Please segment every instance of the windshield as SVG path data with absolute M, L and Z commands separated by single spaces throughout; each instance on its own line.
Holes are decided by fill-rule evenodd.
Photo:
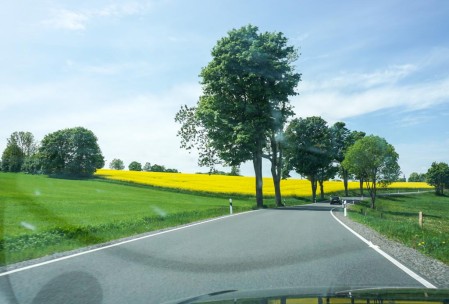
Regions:
M 0 303 L 160 303 L 229 291 L 265 292 L 274 290 L 319 289 L 321 293 L 305 292 L 314 299 L 340 291 L 377 288 L 449 288 L 449 118 L 449 42 L 447 38 L 449 3 L 442 1 L 262 1 L 97 0 L 77 1 L 3 2 L 0 6 L 0 80 Z

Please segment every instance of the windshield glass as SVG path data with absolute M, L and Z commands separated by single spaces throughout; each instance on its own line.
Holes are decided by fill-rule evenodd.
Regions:
M 78 1 L 3 2 L 0 6 L 0 113 L 0 303 L 161 303 L 232 290 L 262 292 L 300 288 L 319 289 L 320 293 L 308 293 L 314 300 L 337 291 L 377 288 L 449 288 L 449 41 L 447 37 L 449 1 L 262 1 L 96 0 Z

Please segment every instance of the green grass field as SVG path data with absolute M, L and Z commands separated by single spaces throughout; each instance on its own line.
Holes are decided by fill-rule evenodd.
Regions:
M 70 180 L 50 178 L 44 176 L 7 173 L 0 173 L 0 266 L 49 254 L 107 241 L 144 232 L 187 223 L 206 218 L 229 214 L 229 200 L 223 197 L 214 197 L 164 191 L 147 187 L 117 184 L 95 179 L 89 180 Z M 235 212 L 250 210 L 255 202 L 249 198 L 234 198 L 233 203 Z
M 436 196 L 433 192 L 414 195 L 402 195 L 378 198 L 376 201 L 376 210 L 372 210 L 368 208 L 369 202 L 365 200 L 362 204 L 351 206 L 349 214 L 350 218 L 371 227 L 382 234 L 392 239 L 399 241 L 408 246 L 416 249 L 423 253 L 449 264 L 449 196 Z M 423 228 L 419 228 L 418 217 L 418 213 L 422 210 L 424 217 Z

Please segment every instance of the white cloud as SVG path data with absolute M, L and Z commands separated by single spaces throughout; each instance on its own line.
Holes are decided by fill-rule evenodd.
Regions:
M 151 7 L 150 3 L 128 2 L 127 3 L 113 4 L 100 9 L 95 11 L 94 14 L 100 16 L 108 17 L 109 16 L 124 16 L 140 14 L 144 13 L 150 9 Z
M 300 89 L 307 91 L 316 91 L 331 90 L 333 89 L 349 91 L 360 90 L 370 88 L 381 85 L 392 85 L 396 83 L 400 80 L 409 76 L 418 69 L 416 65 L 409 64 L 403 65 L 395 65 L 382 70 L 378 70 L 370 73 L 342 73 L 332 78 L 317 82 L 310 82 L 306 81 L 300 84 Z
M 118 17 L 145 14 L 151 7 L 150 3 L 128 2 L 109 5 L 101 8 L 87 9 L 79 11 L 75 11 L 67 9 L 53 9 L 51 12 L 51 17 L 41 22 L 47 26 L 58 29 L 64 29 L 77 31 L 86 29 L 88 22 L 95 18 Z
M 403 110 L 412 110 L 429 108 L 433 105 L 449 101 L 449 77 L 441 79 L 437 81 L 408 84 L 400 84 L 402 80 L 420 70 L 415 65 L 402 65 L 371 73 L 361 74 L 344 74 L 324 81 L 305 81 L 299 85 L 300 95 L 293 98 L 292 102 L 298 115 L 303 117 L 315 115 L 322 116 L 327 120 L 334 121 L 388 108 L 399 107 Z
M 72 11 L 64 9 L 61 9 L 53 11 L 52 16 L 48 19 L 44 20 L 42 23 L 47 26 L 58 29 L 77 30 L 86 30 L 86 25 L 89 19 L 89 15 L 85 13 L 77 12 Z

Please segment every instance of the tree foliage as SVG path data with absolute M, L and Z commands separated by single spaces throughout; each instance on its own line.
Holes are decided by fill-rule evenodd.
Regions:
M 342 165 L 355 175 L 363 178 L 366 186 L 370 193 L 371 199 L 371 208 L 375 209 L 375 202 L 378 184 L 385 186 L 392 182 L 397 180 L 400 174 L 400 168 L 398 164 L 398 160 L 399 156 L 396 152 L 393 146 L 384 139 L 377 136 L 371 135 L 357 140 L 347 151 Z
M 33 173 L 37 170 L 39 166 L 36 160 L 36 155 L 37 145 L 35 141 L 32 133 L 28 132 L 21 131 L 17 132 L 13 132 L 7 140 L 7 146 L 2 155 L 2 170 L 8 172 L 17 172 L 24 171 Z
M 128 166 L 128 169 L 131 171 L 142 171 L 142 167 L 141 163 L 136 161 L 132 161 Z
M 426 175 L 427 177 L 427 182 L 431 185 L 435 187 L 435 191 L 437 195 L 442 195 L 444 194 L 444 190 L 445 188 L 449 188 L 449 167 L 447 163 L 442 162 L 436 163 L 438 162 L 433 162 L 431 166 L 428 170 Z
M 39 156 L 44 172 L 48 174 L 81 177 L 90 177 L 98 169 L 104 167 L 104 159 L 97 142 L 97 138 L 92 131 L 82 127 L 78 127 L 60 130 L 46 135 L 42 141 L 39 150 Z
M 345 191 L 345 195 L 348 196 L 348 181 L 350 177 L 349 170 L 342 165 L 343 161 L 345 157 L 345 154 L 349 147 L 353 145 L 355 141 L 365 136 L 365 132 L 351 131 L 346 128 L 345 122 L 336 122 L 330 129 L 331 134 L 332 148 L 334 155 L 334 160 L 339 164 L 338 171 L 343 180 Z
M 155 164 L 151 165 L 151 163 L 147 162 L 146 162 L 142 169 L 143 171 L 150 172 L 159 172 L 174 173 L 178 173 L 180 172 L 176 169 L 172 168 L 167 168 L 163 165 Z
M 198 148 L 200 165 L 207 165 L 211 167 L 219 163 L 229 166 L 238 166 L 249 159 L 253 162 L 256 178 L 256 199 L 258 207 L 263 206 L 262 183 L 262 160 L 264 156 L 274 163 L 274 168 L 280 168 L 278 163 L 282 161 L 279 142 L 282 137 L 279 135 L 287 118 L 293 115 L 288 97 L 297 94 L 294 90 L 300 78 L 300 74 L 296 73 L 292 64 L 298 55 L 296 50 L 287 44 L 287 40 L 282 33 L 259 33 L 257 27 L 249 25 L 229 32 L 227 36 L 219 40 L 212 51 L 212 61 L 201 70 L 203 93 L 196 107 L 183 106 L 174 119 L 182 125 L 177 135 L 181 137 L 181 147 L 188 149 Z M 280 204 L 280 187 L 278 188 L 279 200 Z
M 142 170 L 147 172 L 151 171 L 151 164 L 152 163 L 146 162 L 143 167 Z
M 300 118 L 293 119 L 288 126 L 285 133 L 287 143 L 286 152 L 287 166 L 288 170 L 294 170 L 299 174 L 306 176 L 311 183 L 313 199 L 315 202 L 317 185 L 320 178 L 323 179 L 332 173 L 330 167 L 334 157 L 332 150 L 332 146 L 331 135 L 326 121 L 320 117 L 315 117 Z
M 13 132 L 8 140 L 8 144 L 15 144 L 20 148 L 23 153 L 25 157 L 31 156 L 37 152 L 37 145 L 34 138 L 33 134 L 30 132 L 19 131 L 21 132 Z
M 110 163 L 109 167 L 111 168 L 109 169 L 118 170 L 123 170 L 125 167 L 124 162 L 120 159 L 113 159 Z
M 412 172 L 409 177 L 408 180 L 410 182 L 426 182 L 426 174 L 422 173 Z
M 24 160 L 24 154 L 20 148 L 16 143 L 8 143 L 8 144 L 4 151 L 3 150 L 2 159 L 2 171 L 7 172 L 19 172 L 21 171 Z

